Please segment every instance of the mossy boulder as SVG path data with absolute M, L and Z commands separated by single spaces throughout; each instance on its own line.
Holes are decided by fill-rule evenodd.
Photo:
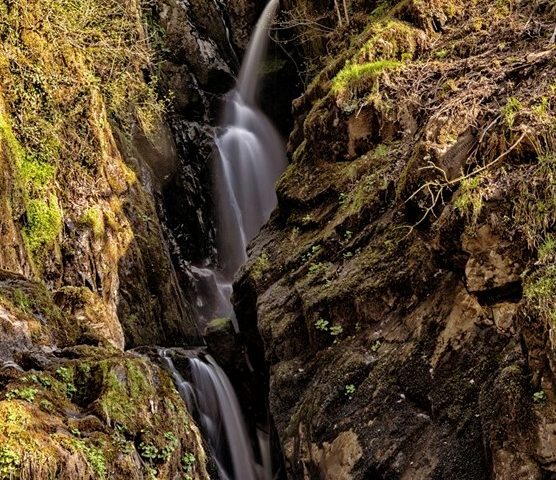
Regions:
M 5 387 L 0 406 L 0 434 L 2 446 L 0 457 L 0 478 L 83 479 L 133 478 L 140 479 L 152 477 L 172 479 L 179 475 L 199 479 L 209 479 L 206 469 L 207 460 L 199 433 L 168 375 L 144 357 L 118 354 L 109 349 L 103 350 L 82 348 L 66 351 L 71 359 L 49 357 L 43 370 L 4 372 L 3 379 Z M 186 456 L 195 460 L 186 464 L 182 459 Z

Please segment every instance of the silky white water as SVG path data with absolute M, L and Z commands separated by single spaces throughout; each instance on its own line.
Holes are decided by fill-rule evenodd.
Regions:
M 248 48 L 236 87 L 228 96 L 221 127 L 215 139 L 217 151 L 214 168 L 214 192 L 216 211 L 218 266 L 204 265 L 190 268 L 197 294 L 197 311 L 201 328 L 210 320 L 221 317 L 231 317 L 237 332 L 238 329 L 231 302 L 233 276 L 246 260 L 246 246 L 269 218 L 276 205 L 275 182 L 286 166 L 286 158 L 281 138 L 272 124 L 256 105 L 260 69 L 268 44 L 268 34 L 279 0 L 271 0 L 262 14 Z M 268 435 L 259 430 L 258 439 L 261 462 L 257 463 L 237 398 L 230 382 L 223 371 L 210 356 L 191 353 L 188 358 L 187 379 L 176 369 L 169 350 L 160 350 L 159 354 L 167 369 L 171 372 L 181 396 L 198 422 L 222 480 L 271 480 L 272 472 Z
M 213 171 L 216 212 L 218 267 L 198 268 L 194 274 L 200 283 L 199 309 L 206 322 L 218 317 L 230 317 L 238 330 L 230 300 L 234 275 L 246 260 L 246 246 L 269 218 L 277 203 L 275 188 L 276 181 L 285 168 L 287 163 L 282 140 L 275 127 L 258 107 L 256 102 L 260 81 L 260 71 L 268 45 L 269 32 L 279 1 L 271 0 L 262 14 L 245 55 L 236 88 L 228 95 L 222 122 L 215 139 L 216 151 Z
M 209 355 L 198 356 L 189 358 L 189 380 L 185 380 L 173 363 L 171 350 L 161 349 L 159 354 L 166 367 L 171 373 L 179 392 L 191 413 L 195 418 L 200 427 L 207 442 L 212 457 L 219 471 L 220 480 L 269 480 L 271 475 L 269 466 L 264 467 L 256 463 L 249 437 L 238 401 L 233 388 L 225 373 Z M 267 455 L 264 451 L 263 457 Z

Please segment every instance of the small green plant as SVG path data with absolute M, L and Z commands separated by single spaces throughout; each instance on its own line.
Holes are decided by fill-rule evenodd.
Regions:
M 156 469 L 150 466 L 147 466 L 146 468 L 147 476 L 147 480 L 157 480 L 158 472 Z
M 321 317 L 317 320 L 316 319 L 315 325 L 316 329 L 323 332 L 327 332 L 329 329 L 329 322 Z
M 534 403 L 538 405 L 542 405 L 546 404 L 547 398 L 546 393 L 542 390 L 538 391 L 533 394 L 533 399 Z
M 345 390 L 344 394 L 349 397 L 354 396 L 352 395 L 356 392 L 356 388 L 354 384 L 350 384 L 345 386 Z
M 343 326 L 339 325 L 336 325 L 330 328 L 330 334 L 335 337 L 337 337 L 341 335 L 344 331 L 344 330 Z
M 73 376 L 71 370 L 65 367 L 60 367 L 55 372 L 57 377 L 63 382 L 67 383 L 72 382 L 73 378 Z
M 459 214 L 463 217 L 467 216 L 473 224 L 476 224 L 483 209 L 483 190 L 482 186 L 483 182 L 483 177 L 479 175 L 478 176 L 467 178 L 462 181 L 460 186 L 459 193 L 455 200 L 454 205 Z
M 97 475 L 101 479 L 105 479 L 107 472 L 106 460 L 104 455 L 101 449 L 97 447 L 93 446 L 86 446 L 84 451 L 87 461 L 92 469 Z
M 71 399 L 76 392 L 77 394 L 77 389 L 73 382 L 73 375 L 72 371 L 68 368 L 64 367 L 60 367 L 55 372 L 58 379 L 62 381 L 65 385 L 65 392 L 67 397 Z
M 548 265 L 541 268 L 534 273 L 524 276 L 524 297 L 531 312 L 533 312 L 546 322 L 547 326 L 552 329 L 556 326 L 556 306 L 554 300 L 556 297 L 556 266 L 550 262 Z
M 164 436 L 168 443 L 164 446 L 160 453 L 159 458 L 161 460 L 166 463 L 171 457 L 173 453 L 177 447 L 179 442 L 177 438 L 173 432 L 166 432 Z
M 40 407 L 43 411 L 48 412 L 50 413 L 54 411 L 54 405 L 49 401 L 45 399 L 44 399 L 40 401 Z
M 375 148 L 373 153 L 376 158 L 383 158 L 387 156 L 390 151 L 390 147 L 388 145 L 381 143 Z
M 344 240 L 347 242 L 351 241 L 351 240 L 353 237 L 353 232 L 349 230 L 347 230 L 344 235 Z
M 545 239 L 542 245 L 539 247 L 538 254 L 539 261 L 544 262 L 548 262 L 556 259 L 556 235 L 549 234 Z
M 434 52 L 434 57 L 437 59 L 443 59 L 447 57 L 448 53 L 448 51 L 444 49 L 442 50 L 441 50 Z
M 113 443 L 117 446 L 119 451 L 125 455 L 133 454 L 134 448 L 133 443 L 127 440 L 125 435 L 126 429 L 122 425 L 116 424 L 112 435 L 112 439 Z
M 138 449 L 140 456 L 144 459 L 148 461 L 154 462 L 158 458 L 159 454 L 159 449 L 154 445 L 141 442 Z
M 139 453 L 144 460 L 153 463 L 159 461 L 166 462 L 169 460 L 176 449 L 179 443 L 178 439 L 173 432 L 166 432 L 164 436 L 167 442 L 165 446 L 161 449 L 154 445 L 149 443 L 141 442 L 139 445 Z
M 313 262 L 309 267 L 309 274 L 312 275 L 317 275 L 322 272 L 325 268 L 325 266 L 323 263 L 319 262 Z
M 10 390 L 6 395 L 6 399 L 11 400 L 19 399 L 31 403 L 33 402 L 38 391 L 37 389 L 26 387 L 27 388 L 16 389 Z
M 20 455 L 9 446 L 0 446 L 0 478 L 5 479 L 10 479 L 15 478 L 14 476 L 18 468 L 21 464 L 21 459 Z
M 268 255 L 266 251 L 262 251 L 260 255 L 258 256 L 251 269 L 251 274 L 254 280 L 259 280 L 263 277 L 264 273 L 271 269 L 271 263 Z
M 517 98 L 513 97 L 509 97 L 505 106 L 501 110 L 502 115 L 505 123 L 509 130 L 512 130 L 515 124 L 515 120 L 518 114 L 523 108 L 522 104 Z
M 196 462 L 196 459 L 194 454 L 189 452 L 186 452 L 183 456 L 181 460 L 182 468 L 185 472 L 190 472 L 193 468 Z
M 376 340 L 370 348 L 373 353 L 376 353 L 380 348 L 382 344 L 380 340 Z
M 34 374 L 30 375 L 30 376 L 23 378 L 24 381 L 29 382 L 36 383 L 34 384 L 40 385 L 46 388 L 51 388 L 52 384 L 52 383 L 51 379 L 45 376 L 41 376 Z
M 311 259 L 317 257 L 321 253 L 323 249 L 322 246 L 318 245 L 313 245 L 305 255 L 303 255 L 302 259 L 305 263 L 306 262 Z
M 66 392 L 66 396 L 70 399 L 77 393 L 77 389 L 75 385 L 72 383 L 67 383 L 65 387 Z

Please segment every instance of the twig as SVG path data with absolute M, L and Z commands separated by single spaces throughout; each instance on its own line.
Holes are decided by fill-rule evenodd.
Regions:
M 443 182 L 438 180 L 428 181 L 416 190 L 404 203 L 408 202 L 417 196 L 421 192 L 428 189 L 428 193 L 431 199 L 431 203 L 425 211 L 421 219 L 414 225 L 410 228 L 410 232 L 408 234 L 417 226 L 424 222 L 431 212 L 434 214 L 434 209 L 441 198 L 443 202 L 443 193 L 446 188 L 465 180 L 473 177 L 491 167 L 505 157 L 516 148 L 523 140 L 528 133 L 524 131 L 517 141 L 507 150 L 492 161 L 476 170 L 453 180 L 447 180 L 447 176 L 444 170 L 430 162 L 430 165 L 421 168 L 420 170 L 431 169 L 439 170 L 443 175 L 445 179 Z M 432 188 L 437 188 L 438 190 L 435 194 Z

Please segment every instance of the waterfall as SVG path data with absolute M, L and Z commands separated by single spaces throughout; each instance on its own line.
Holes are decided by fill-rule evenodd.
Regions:
M 215 140 L 216 148 L 214 171 L 214 192 L 216 208 L 217 226 L 218 268 L 206 266 L 194 272 L 202 286 L 200 290 L 205 292 L 199 299 L 199 308 L 205 321 L 220 317 L 231 317 L 237 332 L 237 326 L 230 300 L 234 275 L 246 260 L 246 246 L 268 220 L 277 203 L 275 182 L 286 167 L 286 158 L 282 140 L 275 127 L 257 106 L 256 101 L 260 80 L 259 73 L 268 44 L 269 30 L 280 0 L 271 0 L 266 7 L 258 23 L 245 56 L 236 87 L 228 96 L 221 125 Z
M 256 102 L 260 68 L 268 43 L 268 34 L 279 0 L 271 0 L 264 11 L 249 45 L 236 88 L 229 94 L 223 117 L 223 122 L 215 140 L 217 150 L 214 172 L 214 184 L 217 212 L 217 238 L 219 265 L 215 269 L 209 264 L 190 268 L 197 294 L 197 310 L 199 326 L 217 317 L 231 317 L 237 331 L 231 300 L 233 276 L 245 261 L 247 245 L 267 220 L 276 205 L 275 182 L 286 166 L 286 158 L 281 139 L 273 125 L 257 107 Z M 187 379 L 183 377 L 174 364 L 171 350 L 163 349 L 158 352 L 165 366 L 172 375 L 180 394 L 200 426 L 222 480 L 270 480 L 272 476 L 268 435 L 259 430 L 258 435 L 261 465 L 256 463 L 253 449 L 233 387 L 223 371 L 209 355 L 192 352 L 188 354 Z
M 238 401 L 232 386 L 224 372 L 209 355 L 191 356 L 188 360 L 189 380 L 185 380 L 174 364 L 171 350 L 161 349 L 158 353 L 164 364 L 173 377 L 179 392 L 191 413 L 197 421 L 203 433 L 211 454 L 217 466 L 221 480 L 259 480 L 272 478 L 268 465 L 266 470 L 255 462 L 253 451 Z

